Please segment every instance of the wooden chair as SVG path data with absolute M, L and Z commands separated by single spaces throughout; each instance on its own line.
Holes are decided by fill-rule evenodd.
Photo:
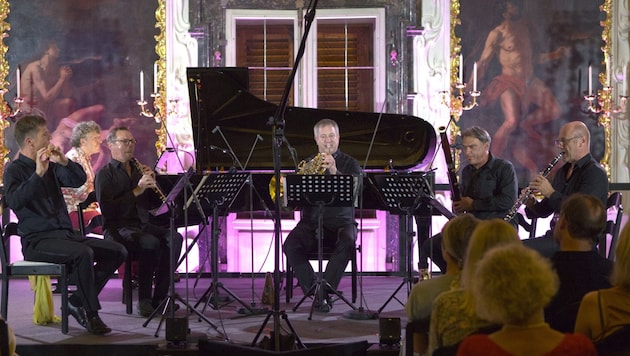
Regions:
M 68 302 L 68 285 L 67 270 L 65 264 L 29 261 L 23 260 L 10 263 L 10 257 L 8 251 L 9 241 L 12 236 L 19 237 L 16 223 L 12 222 L 4 227 L 1 232 L 2 243 L 0 243 L 0 262 L 2 266 L 2 289 L 1 312 L 4 319 L 7 320 L 8 314 L 9 281 L 15 277 L 19 277 L 24 278 L 32 275 L 39 276 L 54 276 L 58 277 L 59 289 L 61 293 L 61 303 L 62 333 L 68 334 L 68 312 L 67 308 Z

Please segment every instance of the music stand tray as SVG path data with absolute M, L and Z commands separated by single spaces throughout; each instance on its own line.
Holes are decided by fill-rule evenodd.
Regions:
M 179 193 L 183 190 L 189 180 L 192 176 L 194 172 L 192 168 L 189 168 L 178 180 L 159 207 L 150 211 L 151 214 L 155 216 L 161 215 L 169 211 L 170 205 L 174 204 Z
M 331 207 L 352 207 L 354 202 L 353 193 L 354 177 L 350 175 L 311 175 L 289 174 L 283 182 L 284 198 L 284 205 L 288 207 L 316 207 L 321 202 L 324 206 Z
M 337 297 L 343 301 L 354 310 L 358 309 L 340 293 L 332 288 L 328 282 L 323 278 L 323 207 L 352 207 L 354 203 L 354 191 L 353 187 L 355 178 L 351 175 L 304 175 L 294 174 L 292 175 L 287 175 L 283 185 L 285 206 L 292 207 L 318 207 L 318 226 L 317 230 L 318 250 L 318 266 L 317 281 L 297 304 L 294 306 L 293 311 L 296 311 L 303 301 L 309 296 L 311 291 L 315 297 L 311 306 L 310 313 L 308 319 L 311 320 L 316 300 L 322 303 L 325 289 L 331 290 Z
M 413 256 L 412 252 L 414 231 L 413 233 L 412 219 L 414 215 L 421 214 L 431 216 L 431 210 L 433 199 L 432 197 L 433 193 L 424 173 L 420 174 L 383 174 L 373 176 L 373 184 L 379 192 L 383 203 L 387 208 L 390 213 L 405 216 L 405 236 L 406 242 L 405 277 L 399 285 L 378 311 L 380 313 L 392 299 L 395 299 L 404 306 L 404 303 L 395 296 L 403 286 L 407 285 L 407 294 L 408 296 L 413 285 L 412 268 L 412 262 Z
M 207 201 L 212 208 L 212 230 L 211 257 L 213 281 L 194 307 L 198 307 L 201 302 L 208 298 L 202 310 L 204 312 L 207 305 L 212 303 L 213 300 L 218 300 L 218 290 L 222 289 L 251 313 L 253 313 L 252 309 L 232 292 L 223 285 L 218 279 L 218 239 L 220 232 L 218 225 L 218 211 L 220 207 L 225 208 L 225 212 L 229 209 L 242 188 L 250 177 L 250 173 L 240 172 L 232 173 L 216 174 L 204 176 L 198 185 L 194 190 L 194 194 L 201 200 Z M 218 301 L 215 306 L 219 309 Z

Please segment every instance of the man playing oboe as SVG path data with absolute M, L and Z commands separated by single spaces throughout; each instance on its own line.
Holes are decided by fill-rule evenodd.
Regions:
M 112 239 L 125 245 L 138 259 L 138 313 L 147 318 L 167 296 L 170 278 L 170 259 L 178 258 L 184 238 L 178 233 L 171 235 L 170 230 L 148 223 L 149 215 L 145 200 L 147 192 L 157 188 L 154 173 L 149 167 L 141 165 L 133 158 L 136 141 L 127 127 L 119 127 L 111 130 L 106 138 L 112 157 L 111 161 L 98 172 L 95 183 L 95 189 L 104 220 L 103 226 L 106 239 Z M 155 288 L 152 296 L 151 291 L 155 272 Z M 174 256 L 170 256 L 171 242 Z

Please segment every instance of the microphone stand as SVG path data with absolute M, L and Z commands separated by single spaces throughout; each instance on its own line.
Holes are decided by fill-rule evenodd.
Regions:
M 308 35 L 315 16 L 318 0 L 311 0 L 306 12 L 305 19 L 304 33 L 295 59 L 294 64 L 281 99 L 274 117 L 270 117 L 268 124 L 272 125 L 274 175 L 276 179 L 276 192 L 280 192 L 281 182 L 281 148 L 284 141 L 284 135 L 285 123 L 284 116 L 288 104 L 288 100 L 297 70 L 303 56 Z M 272 334 L 275 352 L 280 352 L 280 318 L 282 317 L 295 337 L 299 347 L 306 348 L 300 339 L 295 330 L 289 321 L 285 311 L 280 311 L 280 271 L 279 271 L 281 248 L 281 208 L 279 198 L 275 206 L 274 243 L 275 252 L 274 271 L 274 298 L 272 311 L 268 314 L 252 342 L 252 346 L 255 346 L 257 340 L 264 329 L 271 316 L 273 316 L 273 330 Z
M 380 313 L 368 310 L 363 307 L 364 298 L 363 289 L 363 249 L 362 251 L 363 243 L 363 196 L 365 171 L 367 164 L 380 124 L 386 106 L 387 100 L 385 100 L 382 105 L 368 150 L 362 169 L 362 174 L 359 185 L 359 211 L 361 212 L 360 221 L 360 246 L 359 253 L 360 251 L 359 272 L 358 271 L 359 279 L 359 308 L 351 310 L 343 314 L 344 318 L 355 320 L 366 320 L 377 319 Z

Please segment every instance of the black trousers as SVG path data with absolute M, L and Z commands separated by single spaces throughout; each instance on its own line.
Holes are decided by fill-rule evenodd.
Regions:
M 171 260 L 176 261 L 180 254 L 183 241 L 182 235 L 176 232 L 171 238 L 170 229 L 163 228 L 152 224 L 148 224 L 140 226 L 131 226 L 114 229 L 106 229 L 105 238 L 123 243 L 138 262 L 138 300 L 151 300 L 152 306 L 157 307 L 168 294 L 171 273 L 175 272 L 170 268 Z M 155 273 L 155 288 L 152 296 L 151 291 Z M 171 255 L 171 239 L 173 246 L 173 255 Z M 176 268 L 175 263 L 172 264 Z
M 289 264 L 293 269 L 298 282 L 305 294 L 316 281 L 316 275 L 309 261 L 308 254 L 318 252 L 317 227 L 300 221 L 287 237 L 283 245 L 283 249 Z M 352 255 L 355 244 L 357 233 L 357 227 L 355 223 L 351 223 L 337 227 L 333 229 L 324 227 L 324 246 L 334 246 L 333 251 L 325 270 L 323 277 L 330 285 L 333 289 L 337 289 L 346 267 Z
M 77 289 L 70 298 L 71 302 L 75 305 L 81 305 L 88 312 L 98 311 L 101 307 L 98 299 L 98 295 L 116 270 L 126 258 L 127 254 L 125 247 L 117 242 L 85 237 L 73 231 L 67 230 L 57 230 L 43 233 L 33 237 L 22 237 L 23 253 L 25 260 L 67 264 L 69 271 L 70 282 L 77 285 Z

